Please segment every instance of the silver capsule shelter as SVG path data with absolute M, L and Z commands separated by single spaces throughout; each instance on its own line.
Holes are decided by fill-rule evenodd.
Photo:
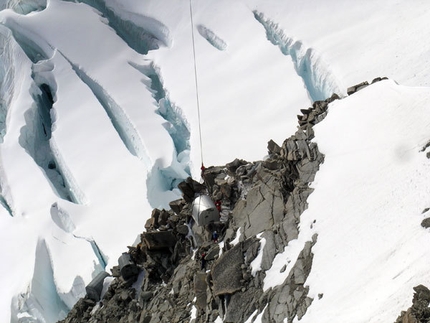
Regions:
M 211 198 L 207 195 L 200 195 L 193 201 L 192 206 L 192 216 L 196 223 L 200 226 L 204 226 L 209 224 L 213 222 L 219 222 L 220 218 L 219 212 Z

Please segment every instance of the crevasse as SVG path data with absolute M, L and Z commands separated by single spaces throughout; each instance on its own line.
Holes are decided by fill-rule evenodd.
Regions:
M 254 18 L 265 28 L 267 38 L 270 42 L 278 47 L 285 56 L 290 56 L 294 64 L 295 69 L 297 73 L 302 79 L 309 96 L 312 101 L 322 101 L 328 98 L 334 93 L 343 96 L 344 92 L 329 67 L 317 53 L 313 48 L 306 47 L 302 41 L 293 38 L 286 35 L 279 25 L 267 18 L 262 12 L 254 11 Z

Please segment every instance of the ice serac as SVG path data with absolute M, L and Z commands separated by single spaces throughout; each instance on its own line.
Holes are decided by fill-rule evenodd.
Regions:
M 14 15 L 10 15 L 3 22 L 4 26 L 5 26 L 11 30 L 14 39 L 19 45 L 27 56 L 33 63 L 37 63 L 41 60 L 47 60 L 51 57 L 53 52 L 53 48 L 39 35 L 33 31 L 21 26 Z
M 54 275 L 52 265 L 52 260 L 45 240 L 39 240 L 36 250 L 36 261 L 34 269 L 33 279 L 31 283 L 31 292 L 28 294 L 23 294 L 16 296 L 13 300 L 12 310 L 20 309 L 22 311 L 12 314 L 11 322 L 15 323 L 20 322 L 55 322 L 65 317 L 69 309 L 59 296 L 54 279 Z
M 197 29 L 200 35 L 204 38 L 215 48 L 221 51 L 225 51 L 227 47 L 227 43 L 221 38 L 215 34 L 212 30 L 208 28 L 203 25 L 197 25 Z
M 0 26 L 0 145 L 2 142 L 7 130 L 7 115 L 10 102 L 13 96 L 14 68 L 12 62 L 13 58 L 12 55 L 12 51 L 10 48 L 10 40 L 12 36 L 10 30 L 1 25 Z
M 267 38 L 270 42 L 278 47 L 285 56 L 290 56 L 294 64 L 297 74 L 301 77 L 303 81 L 309 96 L 312 101 L 324 100 L 328 98 L 334 93 L 344 95 L 345 90 L 340 87 L 336 78 L 331 71 L 329 66 L 325 63 L 321 56 L 312 48 L 306 47 L 302 41 L 296 40 L 292 37 L 287 35 L 278 24 L 268 18 L 262 12 L 254 11 L 254 18 L 265 28 Z

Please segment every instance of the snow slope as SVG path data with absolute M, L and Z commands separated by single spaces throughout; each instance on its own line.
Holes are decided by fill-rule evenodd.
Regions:
M 374 84 L 349 97 L 330 105 L 328 116 L 315 127 L 316 141 L 321 152 L 325 153 L 325 160 L 312 185 L 315 190 L 309 198 L 309 207 L 301 217 L 299 238 L 287 247 L 285 251 L 277 256 L 265 280 L 265 289 L 278 285 L 287 277 L 289 271 L 280 274 L 279 270 L 284 264 L 293 265 L 305 242 L 311 240 L 314 234 L 318 234 L 318 240 L 312 250 L 314 255 L 311 273 L 306 282 L 310 288 L 309 297 L 315 299 L 301 322 L 394 322 L 400 313 L 411 305 L 413 287 L 422 284 L 428 285 L 430 278 L 428 271 L 430 256 L 424 246 L 430 243 L 429 231 L 421 226 L 421 221 L 429 215 L 425 211 L 430 203 L 429 192 L 430 160 L 426 157 L 430 123 L 428 102 L 430 94 L 429 88 L 416 88 L 400 86 L 390 80 Z
M 411 305 L 413 287 L 422 284 L 428 285 L 430 281 L 429 266 L 430 256 L 424 247 L 430 243 L 430 231 L 421 227 L 421 221 L 429 214 L 423 214 L 430 204 L 429 192 L 430 186 L 430 160 L 425 156 L 429 149 L 423 149 L 429 141 L 430 110 L 427 103 L 430 98 L 429 88 L 410 88 L 397 85 L 390 80 L 374 85 L 332 106 L 326 120 L 316 127 L 317 143 L 327 157 L 314 183 L 315 193 L 310 198 L 310 205 L 303 217 L 303 226 L 316 220 L 313 229 L 318 235 L 312 272 L 306 284 L 310 286 L 311 297 L 316 300 L 302 322 L 363 322 L 395 321 L 400 312 Z M 319 292 L 325 295 L 317 301 Z
M 429 139 L 426 103 L 429 99 L 429 5 L 424 1 L 363 1 L 355 5 L 341 0 L 319 1 L 192 0 L 204 159 L 206 165 L 223 164 L 237 157 L 249 160 L 263 159 L 269 138 L 281 143 L 296 130 L 296 114 L 312 102 L 336 92 L 344 97 L 347 86 L 384 75 L 393 80 L 376 84 L 330 106 L 328 117 L 316 127 L 316 141 L 327 158 L 316 179 L 308 210 L 303 215 L 299 239 L 274 262 L 271 285 L 279 283 L 275 267 L 287 258 L 293 260 L 301 245 L 314 233 L 318 233 L 313 270 L 307 282 L 312 296 L 324 293 L 323 298 L 314 301 L 303 321 L 374 322 L 391 321 L 409 304 L 413 285 L 430 281 L 424 267 L 430 262 L 421 246 L 428 242 L 428 232 L 419 226 L 424 208 L 429 206 L 426 151 L 419 152 Z M 143 229 L 153 207 L 167 207 L 169 201 L 178 197 L 177 183 L 193 173 L 196 178 L 201 164 L 189 1 L 84 0 L 76 1 L 1 1 L 0 24 L 0 190 L 1 270 L 0 322 L 57 321 L 84 292 L 84 287 L 101 269 L 113 267 L 121 253 Z

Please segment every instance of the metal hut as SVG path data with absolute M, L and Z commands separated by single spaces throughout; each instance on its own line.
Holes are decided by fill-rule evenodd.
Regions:
M 103 271 L 102 270 L 86 287 L 87 298 L 94 300 L 96 302 L 100 301 L 101 294 L 103 289 L 103 285 L 105 278 L 110 276 L 107 272 Z
M 208 225 L 210 223 L 219 221 L 220 217 L 219 212 L 211 198 L 207 195 L 200 195 L 193 201 L 192 206 L 192 215 L 197 225 L 202 226 Z

